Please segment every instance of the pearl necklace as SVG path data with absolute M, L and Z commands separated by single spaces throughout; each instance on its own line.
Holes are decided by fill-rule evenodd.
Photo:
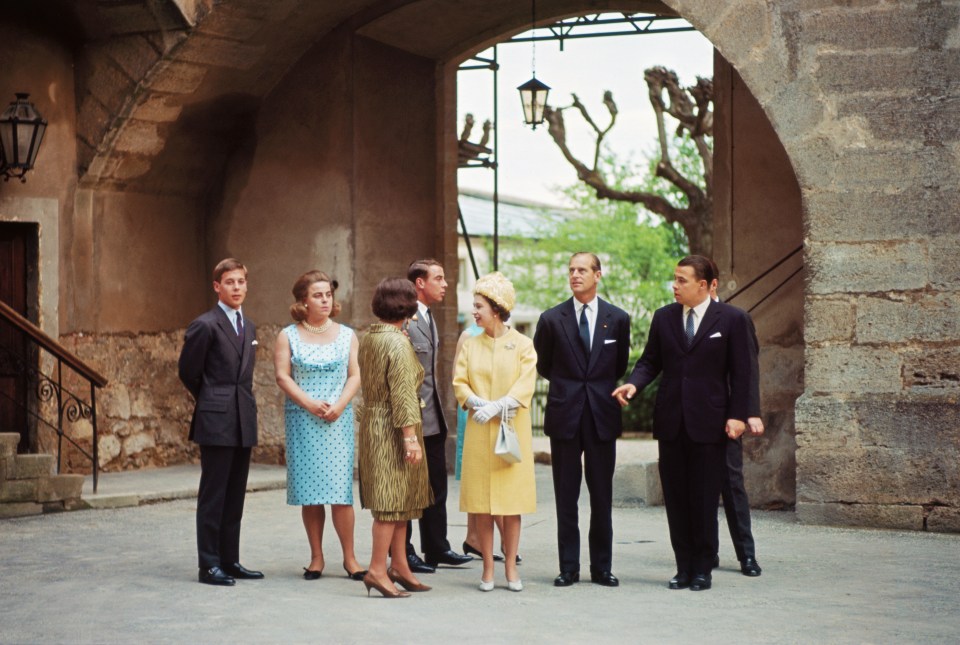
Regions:
M 328 318 L 325 323 L 319 326 L 315 326 L 310 324 L 305 320 L 301 321 L 301 323 L 307 331 L 318 335 L 323 333 L 329 329 L 332 323 L 332 319 Z

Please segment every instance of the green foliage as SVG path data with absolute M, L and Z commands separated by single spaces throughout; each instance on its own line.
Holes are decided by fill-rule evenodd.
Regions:
M 567 217 L 545 214 L 545 222 L 536 238 L 511 249 L 505 263 L 518 294 L 518 301 L 544 310 L 570 297 L 567 275 L 568 258 L 577 251 L 595 252 L 601 258 L 603 274 L 598 291 L 601 297 L 628 312 L 631 317 L 631 369 L 645 345 L 652 315 L 656 309 L 673 301 L 670 284 L 677 261 L 687 253 L 688 245 L 682 228 L 668 223 L 634 203 L 598 199 L 591 188 L 579 182 L 560 190 L 574 206 L 576 217 Z M 647 159 L 643 165 L 650 172 L 644 172 L 635 164 L 618 160 L 608 149 L 600 163 L 610 186 L 621 189 L 642 190 L 660 195 L 679 206 L 683 195 L 667 182 L 655 177 L 656 158 Z M 625 430 L 651 431 L 656 382 L 644 390 L 624 412 Z M 692 141 L 675 138 L 672 156 L 674 165 L 689 178 L 702 180 L 702 162 Z

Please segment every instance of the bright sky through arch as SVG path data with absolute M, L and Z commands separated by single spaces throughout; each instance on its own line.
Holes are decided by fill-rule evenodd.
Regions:
M 618 122 L 605 140 L 620 157 L 637 159 L 656 142 L 656 124 L 643 75 L 645 69 L 658 65 L 674 70 L 684 86 L 694 85 L 697 76 L 713 76 L 713 46 L 699 31 L 568 40 L 562 53 L 556 41 L 541 41 L 536 44 L 536 77 L 552 88 L 548 102 L 552 106 L 571 105 L 571 93 L 576 93 L 601 128 L 609 122 L 609 115 L 602 102 L 604 90 L 611 90 L 619 109 Z M 499 65 L 499 191 L 501 196 L 515 197 L 562 206 L 562 198 L 553 187 L 576 182 L 576 174 L 547 133 L 545 124 L 534 130 L 523 124 L 519 94 L 515 88 L 531 78 L 531 43 L 500 44 L 497 52 Z M 493 118 L 493 73 L 487 69 L 458 72 L 458 136 L 466 113 L 472 113 L 477 121 L 470 140 L 479 141 L 483 120 Z M 594 146 L 593 130 L 572 109 L 564 113 L 569 144 L 575 155 L 588 164 L 592 162 Z M 489 192 L 493 190 L 493 170 L 473 168 L 459 170 L 458 179 L 460 187 Z M 493 57 L 491 49 L 479 54 L 486 58 Z M 546 30 L 538 29 L 537 35 L 546 35 Z

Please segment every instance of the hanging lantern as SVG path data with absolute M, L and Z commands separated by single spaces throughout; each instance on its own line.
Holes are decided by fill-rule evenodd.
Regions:
M 6 182 L 12 177 L 25 181 L 25 174 L 34 167 L 35 160 L 47 126 L 47 121 L 43 119 L 32 103 L 28 101 L 29 93 L 16 93 L 16 99 L 0 117 L 0 170 Z

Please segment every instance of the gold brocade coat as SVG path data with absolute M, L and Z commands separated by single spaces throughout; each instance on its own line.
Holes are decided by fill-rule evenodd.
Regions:
M 420 518 L 423 509 L 433 503 L 433 495 L 429 486 L 426 460 L 412 466 L 403 457 L 405 451 L 401 429 L 413 425 L 422 451 L 423 444 L 419 390 L 424 373 L 408 338 L 396 327 L 386 324 L 373 324 L 360 341 L 358 357 L 363 398 L 358 443 L 361 506 L 371 510 L 375 520 L 398 521 Z
M 536 353 L 531 340 L 513 329 L 496 340 L 484 332 L 465 341 L 458 356 L 453 383 L 456 397 L 461 407 L 472 394 L 491 402 L 509 395 L 521 404 L 512 423 L 518 436 L 522 457 L 521 463 L 509 464 L 493 453 L 500 423 L 499 416 L 482 425 L 473 420 L 473 410 L 468 410 L 469 416 L 464 434 L 461 483 L 460 508 L 462 512 L 502 515 L 528 514 L 536 512 L 536 500 L 530 407 L 536 380 Z

